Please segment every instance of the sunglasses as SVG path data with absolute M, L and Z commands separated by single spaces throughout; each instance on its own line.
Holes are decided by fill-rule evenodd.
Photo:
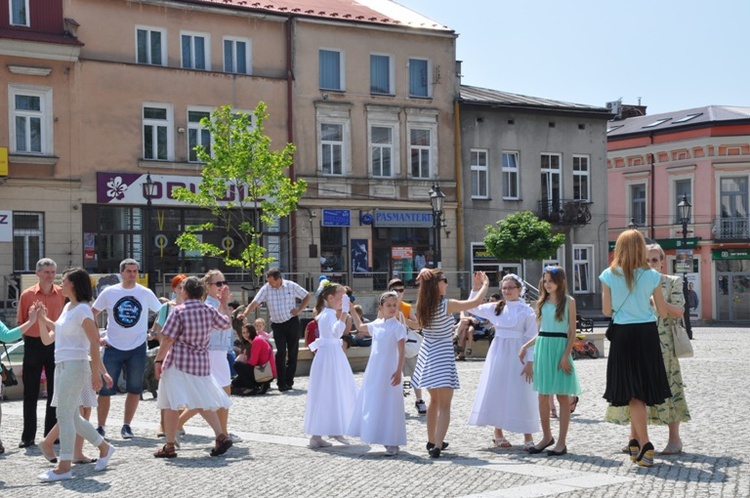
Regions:
M 228 283 L 225 279 L 224 281 L 220 281 L 211 283 L 208 285 L 214 285 L 220 288 L 226 285 L 228 285 Z
M 439 281 L 443 282 L 447 284 L 448 284 L 448 279 L 446 278 L 441 278 Z
M 651 259 L 647 259 L 647 262 L 655 264 L 659 263 L 662 260 L 659 258 L 649 258 Z
M 405 292 L 405 288 L 395 288 L 391 289 L 392 292 L 401 293 Z

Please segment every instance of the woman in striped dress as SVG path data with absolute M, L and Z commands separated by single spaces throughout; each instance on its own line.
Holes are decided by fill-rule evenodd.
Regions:
M 460 388 L 454 357 L 452 341 L 452 333 L 454 322 L 452 314 L 475 307 L 482 303 L 489 285 L 489 280 L 483 272 L 474 273 L 474 288 L 482 287 L 470 300 L 457 300 L 445 298 L 448 280 L 440 269 L 422 269 L 417 278 L 419 286 L 417 309 L 417 320 L 423 328 L 424 338 L 418 357 L 416 368 L 411 382 L 413 387 L 429 390 L 430 398 L 427 413 L 427 424 L 428 436 L 427 449 L 431 458 L 438 458 L 447 445 L 444 441 L 450 422 L 450 414 L 453 390 Z

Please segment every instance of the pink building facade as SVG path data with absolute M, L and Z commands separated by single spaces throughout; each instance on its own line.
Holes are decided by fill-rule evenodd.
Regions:
M 748 207 L 750 176 L 750 108 L 708 106 L 698 108 L 611 121 L 608 130 L 608 177 L 609 239 L 611 252 L 619 232 L 634 224 L 647 236 L 659 242 L 666 252 L 667 273 L 687 276 L 688 283 L 688 298 L 692 320 L 750 322 L 750 223 Z M 692 205 L 687 227 L 687 236 L 683 238 L 683 225 L 678 205 L 684 198 Z

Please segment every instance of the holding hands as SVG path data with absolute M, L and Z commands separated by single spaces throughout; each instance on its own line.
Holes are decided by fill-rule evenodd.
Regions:
M 489 287 L 489 279 L 485 272 L 475 272 L 473 276 L 473 286 L 472 291 L 479 291 L 483 287 Z

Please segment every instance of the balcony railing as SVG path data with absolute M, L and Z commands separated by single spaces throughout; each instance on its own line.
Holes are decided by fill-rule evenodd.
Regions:
M 733 217 L 729 218 L 722 218 L 718 220 L 719 224 L 719 229 L 716 235 L 716 239 L 750 239 L 750 218 L 746 217 Z
M 554 199 L 552 200 L 543 200 L 538 202 L 537 216 L 541 219 L 555 224 L 576 225 L 584 225 L 590 223 L 592 216 L 589 207 L 589 201 L 562 199 Z

